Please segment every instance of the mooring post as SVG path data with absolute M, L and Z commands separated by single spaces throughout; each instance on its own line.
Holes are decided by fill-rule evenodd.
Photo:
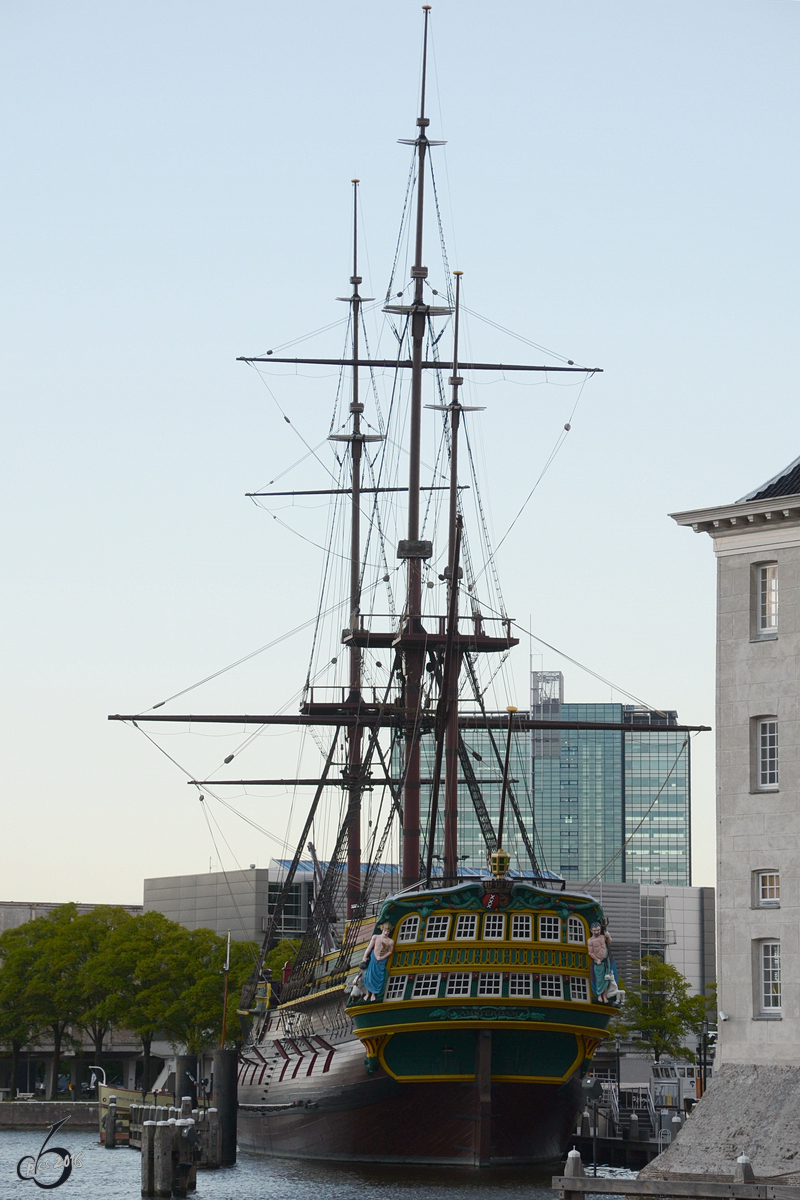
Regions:
M 191 1172 L 193 1167 L 194 1127 L 194 1122 L 190 1118 L 176 1120 L 173 1163 L 173 1195 L 177 1197 L 186 1197 L 189 1190 Z
M 216 1107 L 212 1107 L 207 1110 L 206 1117 L 207 1128 L 206 1135 L 206 1161 L 201 1164 L 210 1168 L 218 1168 L 221 1163 L 221 1134 L 218 1113 Z
M 564 1171 L 564 1177 L 573 1178 L 585 1177 L 585 1172 L 579 1150 L 573 1149 L 568 1153 Z M 565 1188 L 563 1192 L 563 1200 L 580 1200 L 581 1193 L 568 1190 Z
M 191 1118 L 192 1114 L 193 1104 L 192 1097 L 188 1095 L 184 1095 L 181 1099 L 180 1112 L 181 1119 Z
M 156 1197 L 167 1198 L 172 1197 L 172 1144 L 174 1127 L 167 1121 L 158 1121 L 155 1127 L 154 1146 L 154 1186 L 152 1194 Z
M 142 1126 L 142 1133 L 141 1150 L 142 1154 L 141 1171 L 141 1193 L 143 1197 L 152 1197 L 154 1193 L 154 1138 L 156 1127 L 155 1121 L 145 1120 Z
M 745 1183 L 753 1181 L 755 1177 L 750 1159 L 747 1155 L 743 1154 L 737 1158 L 734 1179 L 734 1183 Z
M 197 1102 L 197 1092 L 196 1085 L 192 1077 L 197 1077 L 197 1061 L 194 1055 L 177 1055 L 175 1061 L 175 1082 L 174 1101 L 176 1106 L 180 1105 L 184 1096 L 192 1096 L 193 1103 L 192 1108 Z
M 105 1149 L 116 1149 L 116 1096 L 109 1096 L 108 1110 L 105 1121 Z
M 236 1161 L 237 1129 L 237 1078 L 238 1052 L 234 1049 L 214 1051 L 213 1058 L 214 1068 L 214 1102 L 218 1112 L 221 1138 L 220 1165 L 233 1165 Z

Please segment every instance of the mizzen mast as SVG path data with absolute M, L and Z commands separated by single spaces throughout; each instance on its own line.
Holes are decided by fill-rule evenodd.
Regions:
M 365 411 L 359 395 L 359 334 L 361 297 L 358 289 L 362 279 L 358 273 L 358 179 L 353 179 L 353 269 L 350 281 L 353 288 L 349 301 L 351 307 L 353 371 L 350 410 L 352 425 L 350 434 L 332 435 L 330 440 L 349 441 L 351 449 L 351 511 L 349 628 L 354 631 L 359 625 L 361 601 L 361 467 L 364 436 L 361 430 L 361 414 Z M 357 721 L 347 729 L 347 764 L 343 779 L 348 789 L 347 832 L 347 912 L 351 917 L 358 904 L 361 891 L 361 864 L 362 724 Z M 349 690 L 347 705 L 357 712 L 362 699 L 362 648 L 354 638 L 349 644 Z

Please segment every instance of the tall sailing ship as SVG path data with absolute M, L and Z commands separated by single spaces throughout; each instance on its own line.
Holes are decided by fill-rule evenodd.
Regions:
M 257 965 L 240 998 L 243 1038 L 239 1074 L 239 1144 L 268 1154 L 306 1158 L 470 1164 L 544 1162 L 560 1157 L 581 1107 L 581 1083 L 614 1009 L 595 994 L 588 945 L 593 924 L 604 924 L 600 906 L 587 892 L 571 890 L 537 860 L 529 818 L 520 803 L 508 758 L 513 737 L 536 728 L 558 738 L 559 724 L 515 711 L 488 711 L 487 685 L 518 640 L 500 597 L 485 598 L 470 554 L 458 460 L 469 407 L 460 402 L 464 376 L 480 371 L 565 373 L 584 378 L 595 370 L 564 361 L 546 366 L 469 362 L 460 358 L 461 276 L 444 265 L 438 292 L 429 282 L 423 251 L 426 183 L 433 175 L 426 103 L 429 6 L 425 7 L 420 105 L 403 220 L 413 258 L 408 285 L 399 287 L 394 267 L 383 308 L 397 336 L 396 357 L 370 358 L 358 271 L 357 180 L 353 181 L 353 272 L 350 279 L 348 351 L 343 358 L 288 358 L 273 354 L 241 360 L 268 369 L 280 364 L 335 365 L 350 384 L 347 423 L 329 436 L 346 477 L 342 486 L 312 493 L 349 505 L 345 621 L 340 635 L 346 679 L 338 689 L 319 689 L 309 673 L 299 713 L 218 718 L 149 713 L 117 719 L 143 721 L 232 721 L 258 725 L 314 726 L 320 731 L 325 761 L 318 778 L 301 781 L 315 789 L 300 839 L 271 912 Z M 338 787 L 347 800 L 325 871 L 321 869 L 307 932 L 281 996 L 263 971 L 324 796 Z M 392 405 L 406 384 L 408 476 L 402 487 L 389 477 L 393 431 L 380 412 L 368 422 L 363 399 L 376 400 L 375 375 L 382 371 L 392 378 Z M 367 548 L 384 563 L 390 616 L 364 611 Z M 380 864 L 398 826 L 403 878 L 398 892 L 374 900 Z M 480 831 L 486 867 L 465 868 L 459 845 L 459 801 L 471 806 L 470 826 Z M 440 457 L 430 483 L 422 484 L 422 408 L 432 409 L 440 426 Z M 389 814 L 362 849 L 362 803 L 367 791 L 383 794 Z M 383 504 L 407 500 L 405 535 L 388 550 Z M 396 612 L 391 595 L 392 558 L 404 572 L 405 602 Z M 477 775 L 470 738 L 481 730 L 489 761 Z M 446 531 L 446 547 L 434 547 L 432 512 Z M 451 330 L 451 359 L 440 359 L 441 333 Z M 490 548 L 484 580 L 495 574 Z M 429 384 L 433 403 L 422 403 Z M 487 779 L 495 800 L 486 802 Z

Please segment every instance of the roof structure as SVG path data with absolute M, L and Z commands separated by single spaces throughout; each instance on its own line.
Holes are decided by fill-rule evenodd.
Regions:
M 800 494 L 800 457 L 798 457 L 774 477 L 738 500 L 738 503 Z

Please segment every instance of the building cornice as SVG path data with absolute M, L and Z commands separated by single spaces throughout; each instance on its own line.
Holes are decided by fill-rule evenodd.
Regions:
M 757 540 L 769 539 L 777 534 L 777 540 L 784 541 L 789 530 L 797 530 L 800 537 L 800 493 L 791 496 L 777 497 L 669 514 L 680 526 L 689 526 L 696 532 L 708 533 L 713 539 L 724 538 L 734 538 L 739 542 L 742 536 L 757 533 Z

